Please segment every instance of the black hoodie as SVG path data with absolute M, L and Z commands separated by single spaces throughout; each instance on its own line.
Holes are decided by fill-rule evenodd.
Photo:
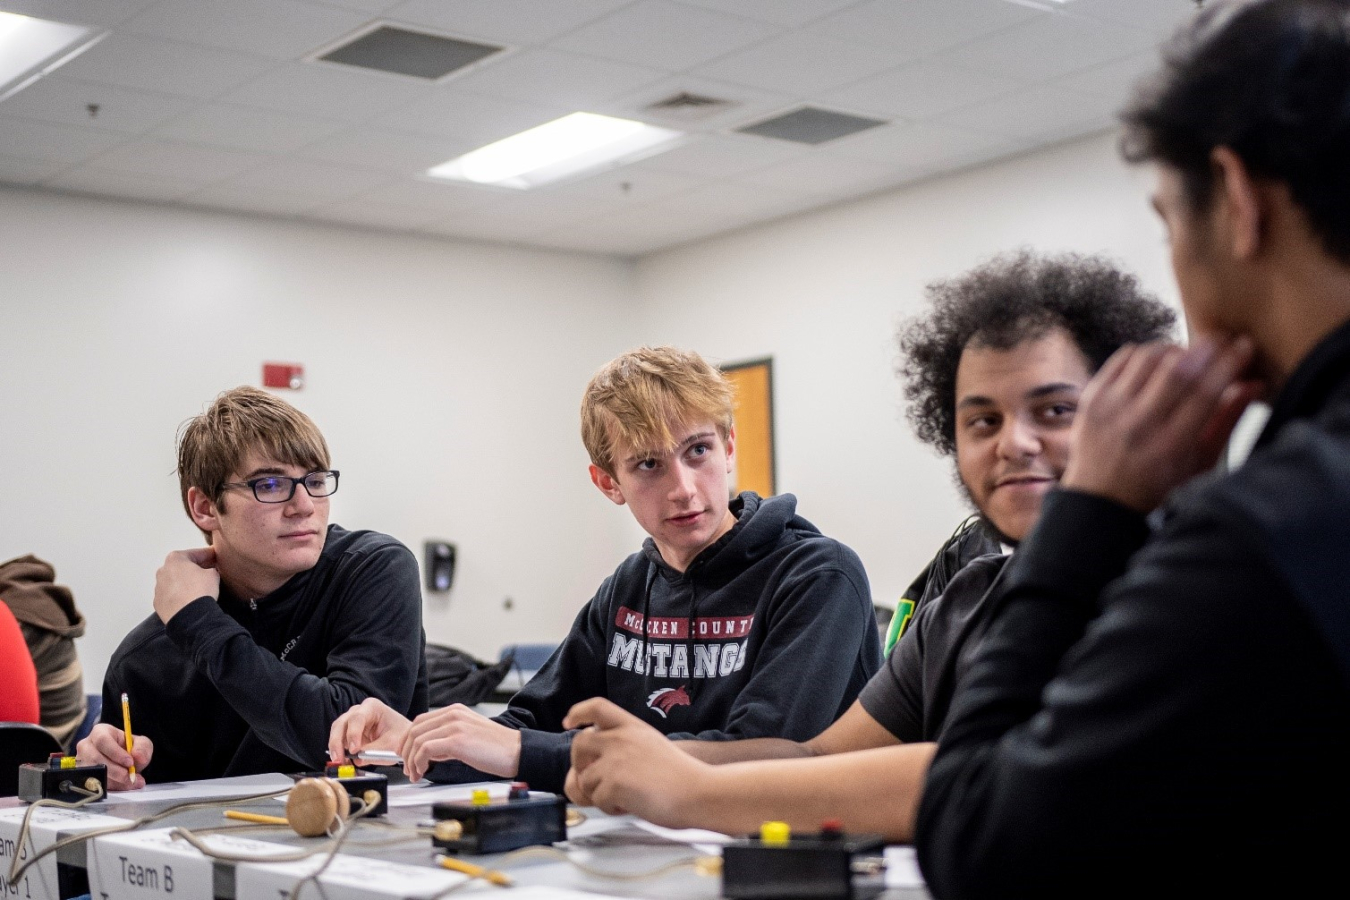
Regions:
M 562 731 L 562 720 L 573 704 L 598 695 L 608 698 L 673 738 L 715 740 L 775 737 L 803 740 L 816 736 L 842 714 L 881 663 L 880 645 L 866 573 L 857 555 L 795 514 L 796 498 L 787 494 L 765 500 L 746 492 L 730 504 L 737 524 L 680 573 L 664 563 L 651 538 L 621 565 L 580 612 L 564 642 L 496 720 L 523 732 L 518 777 L 537 789 L 561 791 L 570 763 L 571 734 Z M 461 780 L 483 776 L 461 765 L 440 765 L 431 770 L 433 780 Z

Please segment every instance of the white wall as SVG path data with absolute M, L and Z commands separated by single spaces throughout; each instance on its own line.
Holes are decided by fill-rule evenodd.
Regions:
M 302 362 L 309 382 L 289 397 L 324 429 L 343 481 L 333 504 L 333 521 L 392 533 L 420 554 L 424 538 L 444 538 L 459 544 L 460 566 L 452 592 L 426 601 L 428 636 L 494 658 L 505 632 L 537 640 L 556 639 L 618 558 L 635 548 L 629 517 L 602 497 L 587 481 L 576 412 L 581 390 L 594 369 L 631 343 L 631 265 L 598 258 L 429 240 L 0 189 L 0 485 L 0 560 L 29 551 L 53 562 L 91 624 L 81 647 L 88 689 L 96 691 L 109 655 L 123 635 L 151 610 L 154 571 L 168 550 L 202 543 L 181 508 L 173 471 L 176 428 L 224 388 L 260 381 L 263 360 Z
M 1107 252 L 1170 302 L 1174 296 L 1162 233 L 1147 205 L 1148 176 L 1119 163 L 1112 135 L 1101 135 L 947 178 L 648 257 L 636 264 L 0 189 L 0 422 L 0 559 L 30 551 L 53 561 L 92 623 L 81 649 L 93 690 L 116 643 L 149 610 L 154 570 L 166 551 L 200 541 L 178 506 L 172 442 L 178 425 L 223 388 L 258 381 L 263 360 L 303 362 L 309 384 L 290 397 L 323 427 L 344 477 L 333 520 L 392 533 L 420 552 L 423 539 L 440 536 L 460 544 L 460 569 L 450 598 L 426 601 L 428 636 L 493 657 L 505 633 L 542 641 L 561 638 L 577 609 L 641 536 L 629 515 L 611 506 L 586 480 L 575 411 L 586 379 L 602 362 L 635 343 L 675 343 L 724 361 L 774 356 L 779 488 L 799 494 L 802 513 L 861 553 L 879 601 L 892 601 L 965 513 L 946 463 L 913 439 L 904 421 L 892 336 L 897 321 L 921 309 L 923 284 L 959 273 L 996 252 L 1018 247 Z
M 904 419 L 903 394 L 895 376 L 895 325 L 923 309 L 923 285 L 935 279 L 954 276 L 996 253 L 1021 247 L 1106 253 L 1168 302 L 1176 303 L 1163 234 L 1147 202 L 1151 175 L 1120 163 L 1113 135 L 1101 135 L 895 192 L 644 258 L 636 269 L 644 339 L 695 347 L 722 362 L 773 355 L 779 490 L 797 493 L 803 515 L 860 552 L 878 601 L 892 603 L 968 510 L 952 481 L 950 465 L 913 438 Z

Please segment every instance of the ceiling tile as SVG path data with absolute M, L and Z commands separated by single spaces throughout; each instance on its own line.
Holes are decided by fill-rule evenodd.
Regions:
M 697 135 L 685 144 L 637 163 L 634 167 L 647 168 L 717 179 L 771 166 L 810 153 L 812 148 L 793 143 L 739 135 Z
M 875 161 L 929 173 L 961 168 L 1006 152 L 1009 145 L 1009 139 L 996 135 L 932 123 L 900 123 L 885 126 L 839 141 L 830 151 L 842 157 Z
M 372 119 L 366 124 L 411 133 L 417 133 L 445 139 L 448 158 L 561 116 L 568 110 L 564 107 L 552 108 L 490 97 L 455 89 L 439 91 L 429 97 Z
M 1041 16 L 1032 21 L 964 45 L 940 56 L 946 63 L 960 68 L 1029 81 L 1041 81 L 1098 65 L 1143 51 L 1156 45 L 1158 39 L 1150 32 L 1122 27 L 1118 25 L 1056 14 Z
M 271 60 L 203 46 L 138 35 L 114 33 L 61 68 L 64 77 L 93 81 L 101 81 L 129 88 L 207 99 L 214 97 L 260 75 L 276 64 Z
M 924 62 L 907 66 L 863 80 L 825 95 L 822 102 L 890 118 L 926 119 L 945 112 L 1002 95 L 1018 89 L 1020 82 L 1011 79 Z
M 200 179 L 185 179 L 161 173 L 151 175 L 82 167 L 49 180 L 43 184 L 55 190 L 74 191 L 130 199 L 157 201 L 171 201 L 201 187 Z
M 224 183 L 209 186 L 181 197 L 180 201 L 187 204 L 209 208 L 283 216 L 295 216 L 307 211 L 320 203 L 312 195 L 293 193 L 272 187 L 263 188 Z
M 898 165 L 836 156 L 823 153 L 812 154 L 739 176 L 735 180 L 739 184 L 758 185 L 816 194 L 822 203 L 833 202 L 886 187 L 897 185 L 916 176 L 917 172 Z
M 677 71 L 681 71 L 719 57 L 780 32 L 777 27 L 669 2 L 644 0 L 573 32 L 554 42 L 553 47 Z
M 52 176 L 66 168 L 66 164 L 53 160 L 24 158 L 0 154 L 0 183 L 30 185 Z
M 0 112 L 37 120 L 133 134 L 143 133 L 183 113 L 192 107 L 192 100 L 167 94 L 139 91 L 98 82 L 87 82 L 66 78 L 58 73 L 43 78 L 4 101 L 0 106 Z M 98 105 L 97 115 L 91 117 L 88 107 L 91 102 Z
M 678 0 L 680 3 L 766 22 L 791 26 L 799 26 L 820 18 L 839 8 L 853 4 L 859 0 Z
M 383 13 L 398 5 L 401 0 L 319 0 L 322 4 L 347 9 L 351 9 L 373 14 Z
M 126 136 L 91 128 L 51 124 L 12 117 L 0 116 L 0 154 L 68 165 L 82 162 L 127 140 Z
M 545 49 L 531 49 L 516 53 L 468 73 L 453 83 L 464 90 L 526 102 L 536 102 L 546 97 L 553 103 L 575 110 L 585 110 L 591 104 L 605 101 L 653 82 L 667 74 L 660 70 Z
M 646 85 L 641 89 L 597 105 L 593 111 L 632 118 L 680 130 L 707 133 L 735 127 L 757 120 L 791 105 L 794 101 L 794 95 L 689 75 L 674 75 Z M 686 116 L 674 111 L 651 110 L 646 107 L 683 93 L 728 101 L 726 106 L 711 112 L 701 111 L 696 115 Z
M 272 189 L 311 196 L 319 200 L 335 201 L 350 198 L 390 179 L 386 173 L 314 162 L 291 160 L 280 160 L 261 165 L 230 180 L 228 184 L 244 188 Z
M 5 11 L 57 21 L 106 27 L 116 25 L 134 16 L 159 0 L 4 0 L 3 7 Z
M 165 178 L 186 180 L 199 179 L 200 186 L 225 179 L 269 160 L 265 155 L 236 150 L 149 139 L 141 139 L 113 148 L 90 161 L 89 165 L 105 170 L 153 176 L 162 174 Z
M 1094 68 L 1073 73 L 1058 80 L 1057 85 L 1067 89 L 1108 99 L 1122 107 L 1132 98 L 1135 89 L 1139 83 L 1160 69 L 1160 56 L 1156 50 L 1148 51 Z
M 800 33 L 793 33 L 763 42 L 749 49 L 701 67 L 694 72 L 699 75 L 741 83 L 764 89 L 806 95 L 824 91 L 873 75 L 893 67 L 896 62 L 894 54 L 878 48 Z
M 1042 87 L 1016 93 L 992 102 L 970 107 L 939 117 L 938 121 L 961 128 L 984 131 L 1022 140 L 1040 138 L 1047 143 L 1109 127 L 1115 123 L 1115 105 L 1107 100 L 1048 87 Z
M 626 5 L 630 0 L 549 0 L 531 3 L 527 11 L 518 3 L 503 2 L 499 0 L 409 0 L 388 11 L 387 17 L 393 20 L 436 28 L 454 35 L 479 38 L 515 45 L 543 43 Z
M 894 52 L 893 63 L 930 55 L 937 52 L 1048 14 L 1001 0 L 868 0 L 813 23 L 806 32 L 828 36 L 845 41 L 885 48 Z
M 1198 10 L 1194 0 L 1093 0 L 1075 0 L 1064 12 L 1075 17 L 1080 16 L 1094 18 L 1151 31 L 1160 38 L 1170 37 L 1176 30 L 1194 18 Z
M 344 165 L 350 165 L 387 171 L 393 174 L 416 175 L 452 157 L 446 139 L 394 132 L 383 129 L 368 128 L 363 126 L 309 144 L 296 154 L 300 157 Z
M 428 97 L 434 92 L 435 86 L 408 78 L 371 72 L 354 71 L 337 65 L 302 63 L 289 63 L 278 67 L 221 98 L 225 101 L 290 113 L 357 122 Z
M 214 103 L 199 106 L 155 131 L 154 136 L 172 140 L 277 154 L 290 152 L 306 144 L 335 133 L 347 127 L 347 123 L 230 104 Z
M 163 0 L 123 25 L 120 30 L 168 39 L 200 44 L 280 59 L 298 59 L 356 29 L 370 18 L 363 13 L 297 0 L 231 0 L 227 3 L 196 0 Z

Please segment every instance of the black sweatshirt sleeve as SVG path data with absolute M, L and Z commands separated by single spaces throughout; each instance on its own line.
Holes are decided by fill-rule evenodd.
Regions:
M 572 732 L 563 731 L 562 721 L 572 706 L 580 701 L 605 694 L 606 628 L 603 620 L 608 606 L 603 599 L 611 591 L 612 580 L 607 580 L 595 597 L 580 611 L 565 640 L 539 671 L 512 699 L 506 711 L 494 720 L 520 730 L 522 743 L 518 778 L 538 790 L 562 792 L 569 767 Z
M 325 600 L 328 614 L 335 617 L 333 643 L 327 655 L 325 675 L 317 675 L 281 659 L 256 644 L 246 629 L 227 615 L 211 597 L 200 597 L 178 612 L 166 625 L 167 636 L 211 683 L 265 745 L 318 769 L 325 763 L 329 728 L 338 715 L 372 695 L 400 712 L 410 712 L 422 654 L 421 595 L 416 561 L 407 548 L 393 542 L 356 554 L 344 577 L 336 580 Z
M 1175 868 L 1195 870 L 1214 810 L 1233 807 L 1239 782 L 1254 787 L 1264 777 L 1259 760 L 1289 742 L 1289 726 L 1258 730 L 1252 710 L 1269 709 L 1271 723 L 1287 715 L 1279 688 L 1256 661 L 1266 652 L 1277 654 L 1291 623 L 1271 617 L 1269 599 L 1282 594 L 1276 579 L 1213 515 L 1177 516 L 1141 551 L 1148 533 L 1143 517 L 1101 498 L 1062 490 L 1047 498 L 1039 526 L 1009 564 L 1001 604 L 981 651 L 959 688 L 921 800 L 916 841 L 921 865 L 935 896 L 1062 895 L 1110 871 L 1126 882 L 1166 868 L 1169 853 Z M 1218 754 L 1195 752 L 1205 746 L 1229 749 Z M 1220 817 L 1243 821 L 1238 812 Z

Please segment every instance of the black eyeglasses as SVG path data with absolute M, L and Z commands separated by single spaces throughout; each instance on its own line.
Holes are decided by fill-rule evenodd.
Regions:
M 310 497 L 317 498 L 327 497 L 335 493 L 338 487 L 339 471 L 335 470 L 311 472 L 297 479 L 286 476 L 271 475 L 236 483 L 225 483 L 222 487 L 250 488 L 258 501 L 264 503 L 282 503 L 290 501 L 294 495 L 297 485 L 302 485 Z

